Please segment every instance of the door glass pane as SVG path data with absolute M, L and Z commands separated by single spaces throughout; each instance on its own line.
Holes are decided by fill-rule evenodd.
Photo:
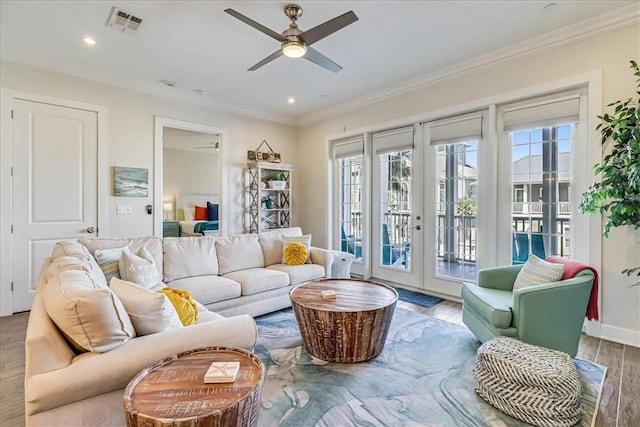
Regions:
M 478 141 L 469 141 L 461 143 L 436 146 L 436 183 L 438 191 L 436 196 L 437 238 L 436 259 L 438 276 L 467 280 L 475 280 L 476 272 L 476 227 L 477 205 L 477 168 Z
M 340 250 L 351 253 L 356 256 L 356 262 L 361 262 L 363 250 L 362 239 L 363 235 L 362 228 L 362 155 L 341 159 L 338 161 L 339 173 L 339 216 L 341 231 Z
M 409 270 L 411 269 L 411 218 L 412 150 L 404 150 L 379 155 L 380 169 L 380 211 L 381 215 L 380 222 L 380 255 L 379 264 L 392 267 Z
M 574 137 L 574 126 L 570 124 L 558 126 L 523 130 L 510 133 L 512 157 L 512 264 L 523 264 L 531 253 L 543 259 L 551 255 L 570 256 L 571 249 L 569 237 L 571 218 L 570 186 L 572 181 L 571 154 Z

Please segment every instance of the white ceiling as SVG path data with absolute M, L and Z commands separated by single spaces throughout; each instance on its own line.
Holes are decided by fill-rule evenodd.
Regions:
M 282 57 L 253 72 L 245 70 L 279 48 L 278 42 L 223 12 L 230 7 L 279 33 L 285 30 L 290 22 L 283 12 L 285 1 L 0 1 L 0 56 L 4 59 L 143 91 L 292 124 L 304 123 L 379 97 L 405 90 L 452 71 L 484 64 L 513 54 L 558 43 L 567 38 L 576 39 L 588 32 L 618 25 L 631 15 L 637 20 L 640 1 L 555 1 L 556 7 L 544 8 L 550 1 L 297 1 L 305 11 L 297 24 L 304 31 L 352 9 L 360 19 L 312 46 L 345 68 L 340 73 L 334 74 L 306 60 Z M 105 25 L 112 6 L 116 6 L 144 20 L 137 32 L 120 32 Z M 87 34 L 98 40 L 96 46 L 88 47 L 80 41 Z M 163 79 L 177 82 L 175 87 L 164 86 Z M 287 103 L 288 96 L 296 99 L 294 106 Z M 197 89 L 206 90 L 206 96 L 195 93 Z

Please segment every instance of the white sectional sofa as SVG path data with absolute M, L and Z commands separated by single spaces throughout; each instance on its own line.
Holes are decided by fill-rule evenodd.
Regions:
M 100 238 L 60 242 L 43 266 L 29 319 L 25 343 L 25 413 L 27 426 L 125 425 L 122 392 L 132 377 L 151 363 L 190 349 L 211 346 L 230 346 L 252 350 L 257 340 L 257 328 L 252 317 L 291 306 L 288 293 L 293 285 L 330 275 L 333 252 L 315 248 L 311 248 L 311 263 L 294 266 L 282 265 L 282 235 L 302 235 L 300 228 L 292 228 L 252 235 L 238 235 L 221 238 L 205 237 L 168 238 L 148 237 L 126 239 Z M 116 294 L 116 288 L 108 288 L 104 274 L 94 257 L 95 252 L 124 246 L 132 253 L 139 253 L 143 248 L 152 258 L 163 281 L 144 291 L 153 297 L 157 290 L 167 286 L 188 291 L 197 302 L 198 322 L 194 325 L 168 329 L 142 336 L 132 326 L 140 324 L 142 318 L 128 315 Z M 83 291 L 98 296 L 109 314 L 104 319 L 94 310 L 88 315 Z M 144 322 L 153 322 L 154 318 L 145 318 Z

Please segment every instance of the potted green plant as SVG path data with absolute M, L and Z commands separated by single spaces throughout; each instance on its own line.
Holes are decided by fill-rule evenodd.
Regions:
M 273 171 L 268 182 L 269 184 L 269 189 L 284 190 L 286 187 L 286 180 L 282 171 Z
M 639 107 L 640 99 L 629 98 L 625 101 L 619 100 L 608 105 L 610 107 L 615 107 L 613 112 L 598 117 L 601 121 L 596 128 L 600 133 L 602 146 L 606 145 L 608 141 L 612 141 L 610 152 L 603 158 L 602 164 L 594 165 L 594 173 L 600 176 L 600 181 L 594 183 L 583 193 L 579 206 L 581 212 L 589 214 L 606 214 L 607 218 L 603 230 L 603 236 L 607 238 L 612 228 L 624 226 L 633 226 L 636 230 L 640 228 L 640 111 Z M 636 80 L 636 95 L 640 95 L 640 69 L 635 61 L 630 61 Z M 640 265 L 621 271 L 628 276 L 635 275 L 640 276 Z M 634 285 L 640 285 L 639 281 Z

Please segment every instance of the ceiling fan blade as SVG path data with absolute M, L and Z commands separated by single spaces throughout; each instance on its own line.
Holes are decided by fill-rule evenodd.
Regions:
M 322 67 L 335 73 L 337 73 L 342 70 L 342 67 L 333 61 L 316 50 L 310 47 L 308 47 L 304 58 Z
M 232 16 L 256 29 L 273 38 L 281 42 L 286 40 L 282 35 L 278 33 L 242 14 L 232 9 L 229 8 L 224 10 L 224 11 Z
M 301 33 L 298 37 L 302 39 L 306 44 L 308 46 L 326 37 L 352 23 L 357 21 L 359 19 L 352 10 L 341 15 L 326 22 Z
M 259 62 L 254 65 L 250 68 L 249 67 L 248 71 L 254 71 L 272 61 L 283 55 L 282 49 L 279 49 Z

